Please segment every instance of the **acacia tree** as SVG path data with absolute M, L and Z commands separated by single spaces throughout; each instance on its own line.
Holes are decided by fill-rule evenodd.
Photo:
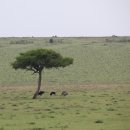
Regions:
M 15 70 L 19 69 L 23 69 L 31 71 L 33 71 L 33 74 L 38 73 L 39 76 L 38 81 L 38 86 L 35 93 L 33 97 L 33 99 L 37 99 L 35 98 L 37 97 L 41 87 L 42 73 L 42 72 L 45 68 L 48 69 L 54 68 L 65 67 L 73 63 L 73 59 L 68 57 L 63 57 L 58 53 L 52 50 L 44 49 L 39 49 L 35 50 L 32 50 L 24 53 L 20 53 L 20 54 L 17 58 L 16 56 L 16 60 L 11 64 L 12 66 Z

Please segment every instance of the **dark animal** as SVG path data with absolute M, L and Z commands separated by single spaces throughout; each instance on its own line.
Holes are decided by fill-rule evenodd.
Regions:
M 39 91 L 38 95 L 42 96 L 45 92 L 43 91 Z
M 55 94 L 57 93 L 52 91 L 50 94 L 50 96 L 57 95 Z
M 68 94 L 68 92 L 64 91 L 62 91 L 61 95 L 63 96 L 67 96 Z

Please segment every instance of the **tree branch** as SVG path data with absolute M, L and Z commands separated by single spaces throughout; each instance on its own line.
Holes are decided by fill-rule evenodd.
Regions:
M 36 73 L 40 72 L 39 71 L 35 71 L 31 74 L 34 75 Z
M 29 71 L 33 71 L 33 74 L 38 73 L 38 70 L 34 68 L 30 67 L 26 67 L 26 70 Z

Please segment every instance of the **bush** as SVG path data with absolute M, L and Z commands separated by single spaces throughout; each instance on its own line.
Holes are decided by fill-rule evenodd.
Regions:
M 49 39 L 49 43 L 54 43 L 54 41 L 51 37 L 51 39 Z
M 96 120 L 95 123 L 103 123 L 103 121 L 101 120 Z
M 53 37 L 51 38 L 46 42 L 58 44 L 59 43 L 63 43 L 63 39 L 55 37 Z

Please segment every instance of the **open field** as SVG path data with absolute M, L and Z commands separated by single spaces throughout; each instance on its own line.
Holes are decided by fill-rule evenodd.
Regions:
M 32 95 L 34 91 L 34 87 L 17 87 L 19 88 L 13 87 L 4 87 L 0 89 L 0 122 L 1 130 L 129 130 L 130 128 L 130 85 L 88 85 L 84 86 L 79 86 L 79 90 L 71 89 L 72 90 L 67 89 L 70 94 L 66 97 L 61 97 L 60 95 L 61 91 L 57 89 L 57 96 L 50 97 L 49 94 L 50 90 L 46 88 L 47 92 L 43 96 L 36 100 L 32 100 Z
M 58 85 L 67 84 L 99 84 L 106 83 L 113 84 L 126 83 L 130 83 L 130 59 L 129 61 L 130 53 L 130 40 L 129 42 L 130 37 L 114 37 L 116 38 L 108 37 L 103 38 L 55 38 L 55 43 L 49 43 L 49 38 L 0 38 L 0 86 L 25 85 L 34 85 L 37 81 L 37 76 L 30 73 L 22 70 L 16 71 L 11 68 L 10 63 L 14 61 L 15 57 L 21 52 L 24 52 L 31 49 L 44 48 L 53 49 L 60 53 L 64 56 L 68 56 L 74 58 L 74 64 L 66 68 L 57 70 L 56 69 L 50 70 L 45 70 L 43 77 L 44 84 L 54 84 Z M 22 39 L 29 41 L 29 43 L 19 44 L 15 44 L 14 40 L 15 41 L 19 41 Z
M 55 43 L 49 43 L 49 38 L 39 38 L 31 37 L 29 38 L 0 38 L 0 130 L 130 130 L 130 60 L 130 37 L 119 37 L 87 38 L 83 37 L 75 38 L 53 38 Z M 42 88 L 47 93 L 35 100 L 31 99 L 37 86 L 37 75 L 32 75 L 32 73 L 22 70 L 14 71 L 9 64 L 14 61 L 16 56 L 21 52 L 37 48 L 44 48 L 53 49 L 60 53 L 64 56 L 68 56 L 74 58 L 74 64 L 63 69 L 58 69 L 46 70 L 43 73 Z M 69 95 L 65 97 L 60 96 L 62 90 L 68 91 Z M 57 95 L 52 97 L 48 96 L 51 91 L 56 91 Z

